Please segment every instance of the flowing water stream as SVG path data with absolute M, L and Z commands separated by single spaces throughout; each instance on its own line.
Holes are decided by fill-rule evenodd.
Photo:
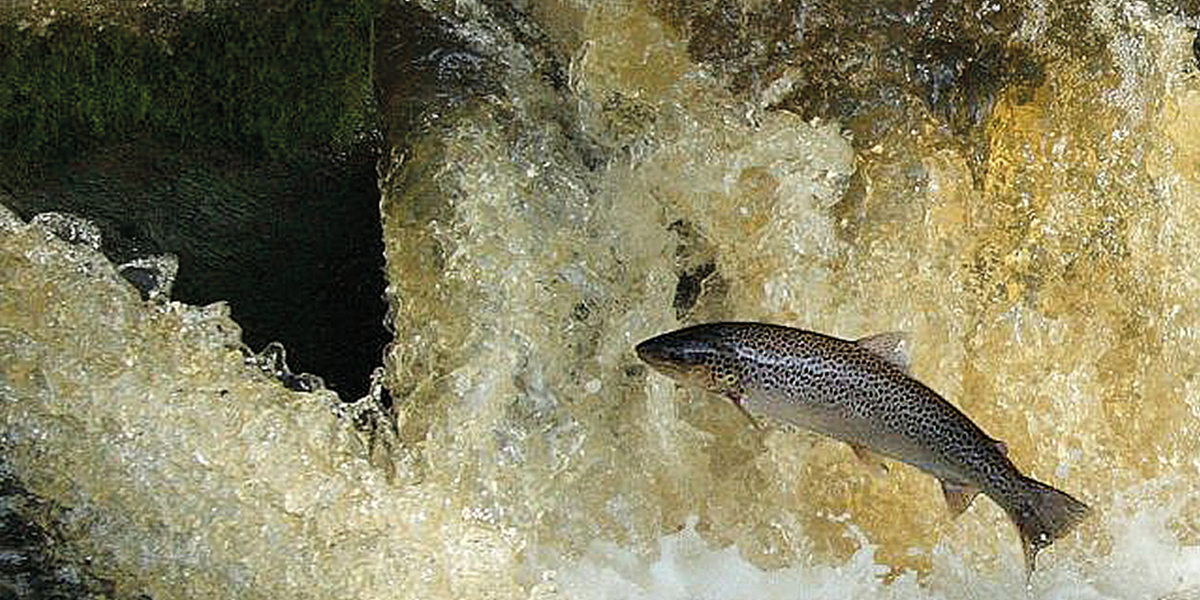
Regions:
M 930 112 L 910 111 L 877 132 L 783 108 L 805 74 L 781 68 L 772 81 L 740 89 L 694 58 L 679 30 L 639 3 L 536 5 L 529 10 L 571 50 L 566 81 L 546 82 L 538 56 L 464 8 L 445 17 L 502 75 L 397 148 L 380 181 L 394 342 L 384 360 L 396 421 L 359 415 L 375 433 L 352 428 L 330 393 L 292 393 L 242 364 L 237 327 L 219 307 L 144 304 L 99 255 L 3 213 L 0 225 L 0 375 L 4 439 L 15 473 L 35 493 L 61 504 L 74 542 L 125 589 L 169 597 L 556 598 L 1200 598 L 1200 383 L 1200 84 L 1192 51 L 1195 22 L 1138 2 L 1094 2 L 1082 6 L 1097 53 L 1082 53 L 1062 41 L 1063 14 L 1029 4 L 1011 36 L 1044 60 L 1038 77 L 998 91 L 967 136 Z M 719 319 L 768 320 L 852 338 L 894 329 L 911 334 L 914 373 L 1002 441 L 1020 469 L 1091 504 L 1092 517 L 1041 554 L 1028 588 L 1016 532 L 998 507 L 983 496 L 956 520 L 948 514 L 935 479 L 901 464 L 880 477 L 837 442 L 768 422 L 756 427 L 720 397 L 680 388 L 637 362 L 634 343 L 685 323 Z

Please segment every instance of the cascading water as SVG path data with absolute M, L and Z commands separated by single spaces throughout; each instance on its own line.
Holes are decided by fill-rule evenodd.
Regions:
M 640 3 L 538 4 L 527 12 L 572 52 L 565 84 L 544 76 L 553 40 L 527 46 L 529 28 L 489 28 L 484 4 L 440 14 L 482 63 L 500 65 L 494 79 L 407 138 L 382 177 L 384 233 L 395 339 L 384 362 L 395 403 L 395 430 L 368 437 L 341 420 L 328 393 L 293 393 L 246 367 L 236 350 L 237 327 L 218 309 L 144 303 L 100 256 L 5 214 L 0 223 L 0 378 L 5 444 L 16 474 L 32 492 L 72 508 L 73 540 L 111 577 L 155 597 L 566 598 L 966 598 L 1023 596 L 1027 583 L 1015 531 L 997 506 L 982 498 L 958 519 L 950 518 L 934 479 L 900 464 L 880 478 L 837 442 L 770 424 L 757 429 L 722 398 L 682 389 L 642 367 L 631 350 L 635 342 L 692 321 L 734 318 L 778 322 L 849 337 L 902 329 L 913 337 L 913 372 L 1003 442 L 1021 469 L 1090 503 L 1095 514 L 1041 555 L 1027 593 L 1038 598 L 1189 598 L 1200 591 L 1200 393 L 1195 382 L 1200 321 L 1200 169 L 1200 85 L 1191 53 L 1194 22 L 1137 3 L 1095 2 L 1083 8 L 1100 53 L 1079 53 L 1063 42 L 1063 14 L 1031 4 L 1010 35 L 1044 59 L 1040 76 L 998 93 L 967 144 L 931 113 L 911 115 L 864 144 L 839 123 L 773 107 L 805 74 L 781 69 L 775 82 L 738 90 L 695 59 L 679 31 Z

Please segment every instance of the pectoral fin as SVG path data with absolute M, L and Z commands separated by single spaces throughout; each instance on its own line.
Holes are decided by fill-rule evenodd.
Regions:
M 743 403 L 743 399 L 739 396 L 735 394 L 727 394 L 726 396 L 732 403 L 746 418 L 750 423 L 753 429 L 757 431 L 761 431 L 762 427 L 756 418 L 746 408 Z
M 888 468 L 882 457 L 874 453 L 865 446 L 854 444 L 849 444 L 860 461 L 870 468 L 875 475 L 886 475 L 888 472 Z
M 910 375 L 909 336 L 903 332 L 886 332 L 865 337 L 857 340 L 856 344 L 895 366 L 905 373 Z
M 980 490 L 976 488 L 953 483 L 940 479 L 947 504 L 954 516 L 957 516 L 966 510 Z

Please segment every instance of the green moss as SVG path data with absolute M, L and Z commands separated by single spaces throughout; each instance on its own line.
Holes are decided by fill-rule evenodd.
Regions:
M 345 150 L 374 127 L 370 79 L 370 30 L 378 8 L 378 0 L 354 0 L 311 3 L 276 2 L 183 15 L 171 34 L 158 39 L 121 26 L 100 27 L 72 18 L 57 21 L 43 30 L 19 29 L 12 23 L 0 25 L 0 181 L 18 185 L 45 168 L 70 161 L 88 148 L 147 134 L 185 146 L 216 144 L 251 156 L 291 161 L 316 152 Z

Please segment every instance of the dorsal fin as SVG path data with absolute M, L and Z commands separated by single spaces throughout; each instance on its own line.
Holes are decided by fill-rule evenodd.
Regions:
M 903 371 L 906 375 L 910 373 L 910 363 L 909 352 L 910 344 L 908 334 L 903 332 L 884 332 L 859 339 L 855 343 Z

